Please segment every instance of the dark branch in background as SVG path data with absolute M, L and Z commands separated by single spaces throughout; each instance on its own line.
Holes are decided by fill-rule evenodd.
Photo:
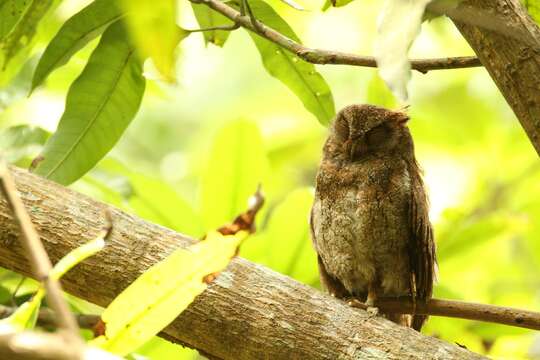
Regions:
M 50 308 L 46 308 L 42 307 L 39 311 L 37 322 L 38 325 L 45 328 L 58 328 L 58 320 L 56 315 Z M 100 319 L 100 315 L 86 314 L 74 314 L 75 319 L 79 327 L 83 329 L 93 329 Z M 0 319 L 5 318 L 13 314 L 17 307 L 11 307 L 3 305 L 0 305 Z
M 71 340 L 76 342 L 79 337 L 78 327 L 66 301 L 63 296 L 61 286 L 59 282 L 49 276 L 52 266 L 38 234 L 34 227 L 28 214 L 23 204 L 18 195 L 15 184 L 4 161 L 0 158 L 0 189 L 4 196 L 14 216 L 14 219 L 21 232 L 20 240 L 32 268 L 32 272 L 36 279 L 43 282 L 46 290 L 46 297 L 52 309 L 56 312 L 60 329 L 65 330 L 67 335 L 69 334 Z
M 480 359 L 485 358 L 438 339 L 425 336 L 379 317 L 375 317 L 264 267 L 236 257 L 230 264 L 209 286 L 160 336 L 200 350 L 214 358 L 242 360 L 260 358 L 262 354 L 271 359 L 327 359 L 331 358 L 412 359 L 436 358 L 444 353 L 447 358 Z M 129 284 L 148 268 L 178 248 L 188 246 L 196 241 L 162 227 L 151 224 L 112 208 L 115 221 L 108 246 L 97 254 L 78 265 L 62 278 L 66 291 L 101 306 L 106 306 Z M 108 206 L 27 172 L 13 168 L 12 172 L 17 182 L 17 186 L 25 204 L 33 209 L 31 213 L 33 223 L 37 225 L 48 254 L 55 261 L 87 239 L 95 236 L 95 229 L 103 228 L 103 211 Z M 24 252 L 13 239 L 13 219 L 9 216 L 7 203 L 0 198 L 0 266 L 24 274 L 30 274 Z
M 369 67 L 377 67 L 375 59 L 369 56 L 363 56 L 335 51 L 308 48 L 298 43 L 260 22 L 256 21 L 256 27 L 252 22 L 249 16 L 242 16 L 241 13 L 219 0 L 189 0 L 195 3 L 199 3 L 207 6 L 218 12 L 243 27 L 267 39 L 285 49 L 293 53 L 300 58 L 308 62 L 315 64 L 326 64 L 347 65 Z M 431 70 L 450 69 L 476 67 L 483 66 L 476 57 L 468 57 L 434 58 L 436 59 L 415 59 L 411 60 L 412 69 L 425 73 Z

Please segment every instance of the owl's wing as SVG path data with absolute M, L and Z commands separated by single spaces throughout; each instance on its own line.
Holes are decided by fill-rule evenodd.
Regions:
M 423 182 L 418 169 L 413 169 L 416 171 L 411 171 L 412 187 L 412 194 L 410 203 L 411 239 L 409 246 L 409 255 L 412 273 L 411 276 L 414 286 L 411 286 L 412 291 L 416 290 L 412 295 L 417 299 L 421 300 L 426 300 L 432 297 L 433 284 L 436 279 L 436 263 L 435 246 L 432 229 L 428 215 L 428 203 Z M 419 330 L 428 316 L 416 316 L 413 318 L 413 328 Z

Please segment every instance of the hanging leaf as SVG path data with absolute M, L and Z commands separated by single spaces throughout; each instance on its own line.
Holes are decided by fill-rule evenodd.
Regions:
M 175 78 L 175 49 L 179 41 L 186 36 L 185 32 L 176 26 L 176 22 L 177 8 L 175 0 L 160 0 L 156 1 L 144 0 L 135 1 L 131 0 L 116 0 L 121 9 L 126 12 L 126 20 L 130 35 L 143 57 L 150 57 L 153 61 L 157 69 L 167 81 L 173 82 Z
M 268 167 L 268 162 L 263 147 L 261 135 L 256 125 L 248 121 L 235 121 L 222 128 L 214 141 L 205 173 L 203 174 L 201 200 L 201 212 L 206 228 L 216 228 L 231 219 L 243 209 L 249 197 L 265 177 Z
M 431 0 L 386 0 L 379 18 L 378 29 L 378 35 L 375 44 L 374 53 L 379 70 L 380 75 L 397 98 L 401 101 L 406 101 L 408 97 L 407 90 L 407 86 L 411 76 L 411 67 L 410 62 L 407 56 L 409 49 L 420 30 L 425 7 Z
M 89 344 L 122 356 L 133 351 L 149 340 L 170 323 L 201 293 L 207 288 L 207 283 L 212 279 L 214 274 L 223 270 L 236 253 L 241 241 L 247 237 L 248 232 L 243 231 L 233 235 L 223 235 L 217 232 L 210 232 L 204 240 L 184 249 L 179 249 L 160 262 L 148 269 L 119 295 L 113 301 L 102 314 L 101 318 L 105 326 L 105 334 L 98 337 Z
M 37 26 L 42 18 L 45 16 L 49 9 L 53 4 L 53 0 L 33 0 L 24 13 L 17 22 L 13 29 L 6 35 L 0 44 L 0 49 L 3 55 L 3 59 L 0 59 L 2 70 L 5 70 L 10 61 L 16 56 L 19 51 L 29 45 L 36 32 Z M 15 6 L 16 11 L 22 11 L 22 5 Z M 4 6 L 10 6 L 8 3 Z
M 50 73 L 57 68 L 67 63 L 72 56 L 92 40 L 102 34 L 109 25 L 120 18 L 122 14 L 118 8 L 109 0 L 96 0 L 66 21 L 55 36 L 48 45 L 43 54 L 36 68 L 32 82 L 32 90 L 41 85 Z
M 114 146 L 137 112 L 145 89 L 145 81 L 142 75 L 142 65 L 133 48 L 127 39 L 121 23 L 117 22 L 108 28 L 94 51 L 81 75 L 77 78 L 70 88 L 67 97 L 65 110 L 55 134 L 49 139 L 41 156 L 42 160 L 37 166 L 35 172 L 62 184 L 69 184 L 78 179 L 88 171 Z
M 335 114 L 335 107 L 331 91 L 325 80 L 316 70 L 314 65 L 306 62 L 275 44 L 253 33 L 249 32 L 261 56 L 265 69 L 273 76 L 285 84 L 302 102 L 308 111 L 315 115 L 321 124 L 328 125 Z M 301 41 L 289 25 L 267 4 L 260 0 L 250 0 L 249 3 L 256 18 L 271 28 L 299 43 Z
M 233 25 L 232 21 L 204 4 L 191 3 L 192 8 L 200 28 L 209 28 L 219 26 L 224 26 Z M 210 43 L 222 47 L 225 43 L 229 36 L 230 31 L 214 30 L 203 32 L 204 39 L 206 44 Z
M 5 0 L 0 3 L 0 19 L 3 21 L 0 21 L 0 41 L 5 38 L 6 35 L 10 33 L 20 19 L 23 15 L 30 4 L 30 1 L 12 0 Z

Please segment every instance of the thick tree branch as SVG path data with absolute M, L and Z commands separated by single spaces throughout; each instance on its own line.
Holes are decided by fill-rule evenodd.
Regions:
M 521 37 L 518 41 L 514 36 L 507 36 L 498 31 L 488 30 L 483 27 L 476 27 L 458 20 L 453 21 L 476 53 L 519 120 L 536 150 L 540 156 L 540 29 L 518 0 L 465 0 L 460 3 L 459 7 L 481 9 L 485 12 L 494 13 L 494 16 L 505 19 L 507 26 L 512 28 L 514 33 L 519 33 Z
M 195 3 L 201 3 L 213 9 L 243 27 L 269 40 L 283 48 L 295 54 L 300 58 L 308 62 L 315 64 L 328 64 L 347 65 L 369 67 L 377 67 L 375 59 L 370 56 L 363 56 L 335 51 L 308 48 L 296 42 L 257 20 L 257 26 L 253 25 L 249 16 L 242 16 L 238 11 L 219 0 L 190 0 Z M 437 58 L 433 59 L 415 59 L 411 60 L 412 69 L 425 73 L 431 70 L 450 69 L 474 67 L 483 66 L 476 57 L 469 56 L 467 57 Z
M 451 359 L 479 359 L 483 357 L 437 339 L 428 337 L 357 309 L 278 273 L 236 257 L 229 266 L 189 308 L 164 330 L 168 339 L 199 349 L 213 357 L 224 359 L 365 359 Z M 112 299 L 146 269 L 179 247 L 191 244 L 194 240 L 159 226 L 148 223 L 112 208 L 115 222 L 107 247 L 102 251 L 80 264 L 62 278 L 65 288 L 72 294 L 105 307 Z M 55 261 L 99 232 L 104 224 L 103 211 L 107 206 L 22 170 L 13 169 L 13 173 L 21 196 L 39 232 L 49 255 Z M 0 265 L 24 274 L 31 275 L 23 250 L 17 241 L 18 232 L 5 201 L 0 200 Z

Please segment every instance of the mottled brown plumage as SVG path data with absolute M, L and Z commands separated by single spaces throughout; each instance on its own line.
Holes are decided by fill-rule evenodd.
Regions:
M 371 304 L 378 297 L 412 296 L 422 300 L 431 298 L 435 272 L 435 248 L 431 226 L 428 217 L 428 205 L 420 170 L 415 159 L 412 138 L 406 124 L 408 118 L 406 114 L 368 105 L 350 105 L 336 115 L 331 132 L 323 148 L 323 158 L 317 175 L 316 194 L 311 216 L 311 224 L 313 243 L 318 254 L 321 283 L 333 295 L 340 298 L 354 297 Z M 426 316 L 388 315 L 391 320 L 420 330 Z

